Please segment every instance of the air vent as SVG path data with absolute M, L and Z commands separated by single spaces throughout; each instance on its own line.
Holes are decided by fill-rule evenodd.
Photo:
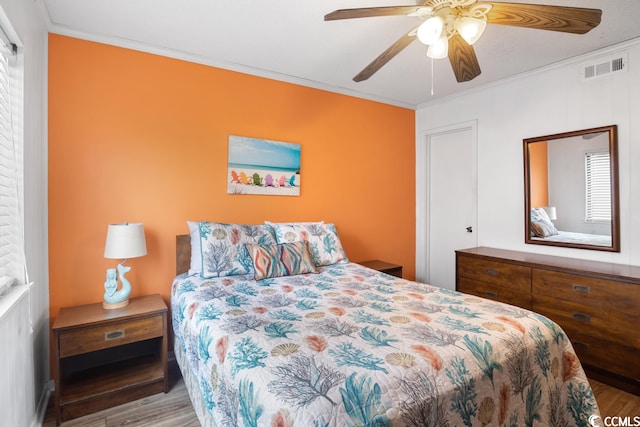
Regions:
M 626 71 L 627 67 L 627 54 L 622 54 L 614 57 L 597 59 L 582 66 L 582 80 L 590 80 L 615 73 L 619 72 Z

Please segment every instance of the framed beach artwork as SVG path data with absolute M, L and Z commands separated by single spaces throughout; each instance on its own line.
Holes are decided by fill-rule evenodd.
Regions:
M 228 194 L 246 194 L 296 196 L 300 196 L 300 144 L 230 135 L 228 150 Z

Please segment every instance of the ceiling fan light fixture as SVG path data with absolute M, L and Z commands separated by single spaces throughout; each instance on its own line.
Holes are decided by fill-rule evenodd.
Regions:
M 436 42 L 430 45 L 427 51 L 427 57 L 434 59 L 442 59 L 448 57 L 448 38 L 446 35 L 442 35 Z
M 418 27 L 416 35 L 420 42 L 426 45 L 431 45 L 437 42 L 441 35 L 444 27 L 444 22 L 442 18 L 438 16 L 435 16 L 430 18 L 423 23 Z
M 473 45 L 482 35 L 486 27 L 486 19 L 481 19 L 463 16 L 458 18 L 455 25 L 456 30 L 460 35 L 469 45 Z

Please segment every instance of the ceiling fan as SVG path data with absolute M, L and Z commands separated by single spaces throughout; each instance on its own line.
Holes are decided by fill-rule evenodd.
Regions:
M 487 24 L 495 24 L 580 34 L 585 34 L 600 23 L 602 11 L 598 9 L 545 5 L 498 2 L 484 2 L 476 0 L 424 0 L 422 4 L 410 6 L 398 6 L 340 9 L 325 15 L 324 21 L 382 16 L 392 16 L 396 15 L 417 16 L 425 21 L 413 28 L 394 43 L 352 79 L 357 82 L 368 79 L 382 67 L 417 38 L 429 47 L 426 55 L 434 59 L 448 57 L 458 82 L 469 81 L 480 75 L 481 71 L 474 49 L 472 45 L 480 38 Z

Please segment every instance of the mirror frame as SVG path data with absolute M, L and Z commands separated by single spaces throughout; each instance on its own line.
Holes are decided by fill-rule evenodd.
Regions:
M 523 141 L 524 163 L 524 170 L 525 244 L 532 244 L 594 250 L 614 252 L 620 252 L 620 239 L 619 196 L 618 173 L 618 155 L 617 124 L 600 127 L 544 136 L 524 139 Z M 529 144 L 589 134 L 600 132 L 608 132 L 610 160 L 611 186 L 611 238 L 612 236 L 611 246 L 604 246 L 584 244 L 547 241 L 540 239 L 534 239 L 530 237 L 531 221 L 531 189 L 529 159 Z

